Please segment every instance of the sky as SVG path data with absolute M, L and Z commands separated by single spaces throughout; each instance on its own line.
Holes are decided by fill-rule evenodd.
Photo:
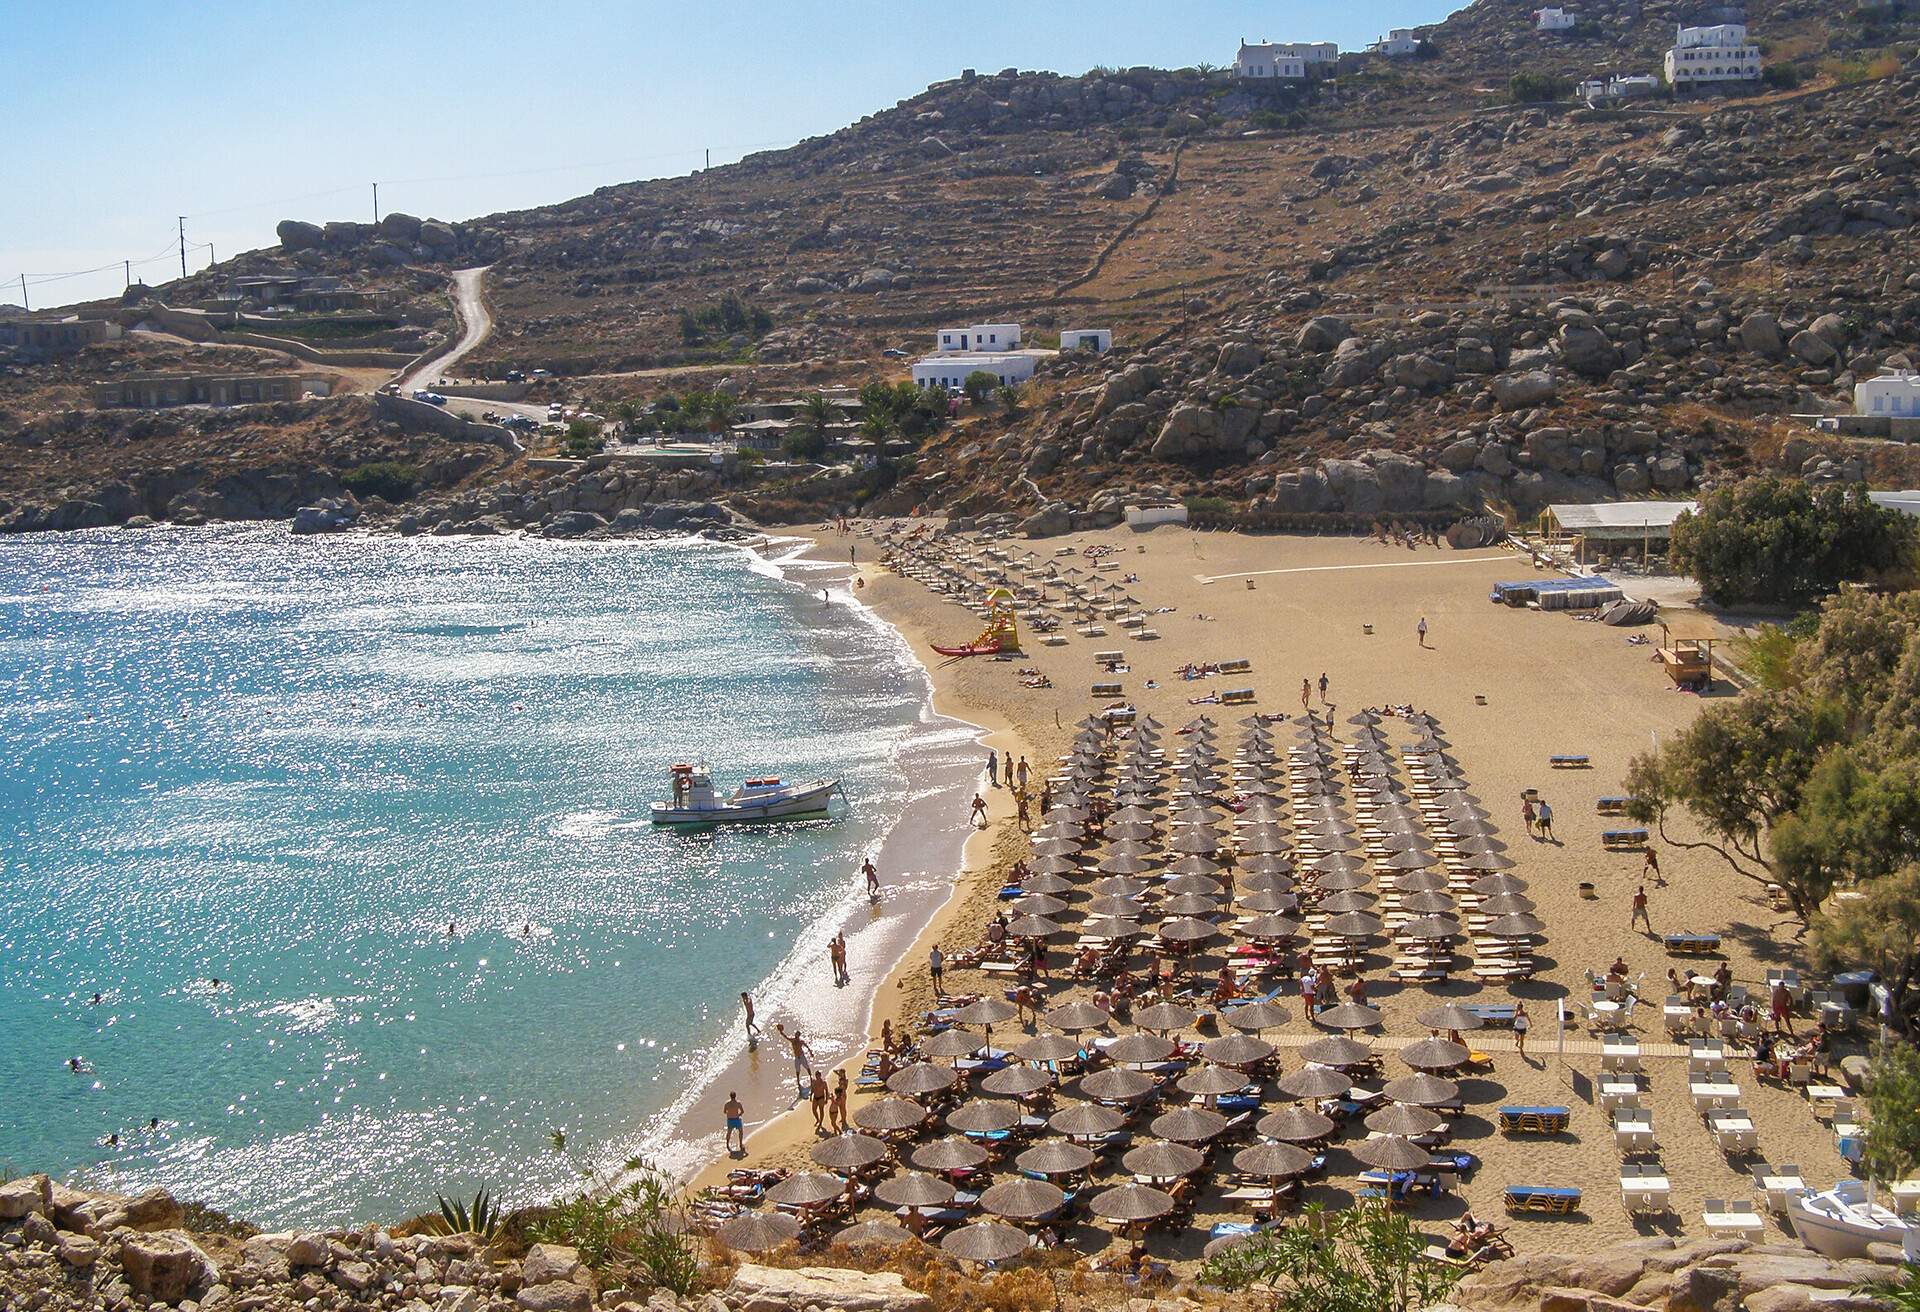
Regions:
M 180 274 L 178 216 L 185 215 L 188 270 L 272 242 L 280 218 L 371 220 L 376 180 L 381 210 L 456 220 L 561 201 L 604 185 L 695 170 L 709 148 L 714 165 L 837 129 L 970 67 L 986 73 L 1012 66 L 1077 74 L 1096 66 L 1230 64 L 1239 40 L 1332 40 L 1354 49 L 1392 27 L 1439 21 L 1453 6 L 1444 0 L 1295 1 L 1205 0 L 1055 0 L 977 5 L 857 0 L 733 3 L 729 0 L 505 3 L 489 0 L 196 0 L 184 2 L 0 0 L 0 123 L 0 305 L 26 298 L 36 309 L 119 293 L 128 259 L 135 277 L 157 282 Z

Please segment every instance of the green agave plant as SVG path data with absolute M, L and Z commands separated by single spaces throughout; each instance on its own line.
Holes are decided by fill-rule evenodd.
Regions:
M 443 1195 L 437 1195 L 441 1225 L 448 1234 L 472 1233 L 484 1238 L 493 1238 L 501 1218 L 500 1209 L 484 1186 L 469 1203 L 456 1199 L 450 1200 Z

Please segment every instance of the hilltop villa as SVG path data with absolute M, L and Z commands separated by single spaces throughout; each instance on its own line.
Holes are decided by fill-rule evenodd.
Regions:
M 1040 361 L 1057 356 L 1058 351 L 1022 348 L 1022 331 L 1019 324 L 1001 323 L 942 329 L 937 332 L 935 350 L 912 364 L 912 379 L 917 386 L 955 392 L 962 389 L 969 374 L 983 371 L 996 377 L 1001 385 L 1013 386 L 1030 379 Z
M 1564 8 L 1545 8 L 1535 11 L 1536 30 L 1546 32 L 1568 31 L 1576 27 L 1578 20 L 1576 15 Z
M 1762 57 L 1758 46 L 1748 41 L 1746 28 L 1743 24 L 1732 23 L 1705 27 L 1679 27 L 1674 45 L 1665 55 L 1665 71 L 1668 83 L 1677 89 L 1688 84 L 1725 82 L 1758 79 L 1762 71 Z
M 1338 58 L 1337 44 L 1329 42 L 1305 43 L 1267 43 L 1249 44 L 1243 39 L 1233 66 L 1233 76 L 1237 79 L 1280 80 L 1302 80 L 1317 68 L 1331 66 Z
M 1367 48 L 1370 52 L 1391 57 L 1402 57 L 1416 54 L 1422 42 L 1413 29 L 1394 29 Z

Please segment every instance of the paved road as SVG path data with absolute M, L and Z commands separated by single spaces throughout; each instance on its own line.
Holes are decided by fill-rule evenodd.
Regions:
M 463 329 L 460 338 L 445 351 L 421 364 L 412 373 L 397 380 L 403 395 L 451 373 L 458 362 L 477 349 L 491 333 L 493 324 L 482 294 L 485 266 L 455 271 L 452 275 L 452 290 L 456 312 Z

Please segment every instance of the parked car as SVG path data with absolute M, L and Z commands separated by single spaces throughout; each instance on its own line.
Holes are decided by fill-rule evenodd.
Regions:
M 520 370 L 509 370 L 505 376 L 505 381 L 509 383 L 519 383 L 525 381 L 525 376 Z
M 446 399 L 443 395 L 424 389 L 416 389 L 412 394 L 412 399 L 425 403 L 443 407 L 446 403 Z
M 538 426 L 534 420 L 528 416 L 515 414 L 507 417 L 501 421 L 502 426 L 512 430 L 531 431 L 535 430 Z
M 899 359 L 906 358 L 908 353 L 904 350 L 897 348 L 889 348 L 883 351 L 883 357 L 891 359 Z

